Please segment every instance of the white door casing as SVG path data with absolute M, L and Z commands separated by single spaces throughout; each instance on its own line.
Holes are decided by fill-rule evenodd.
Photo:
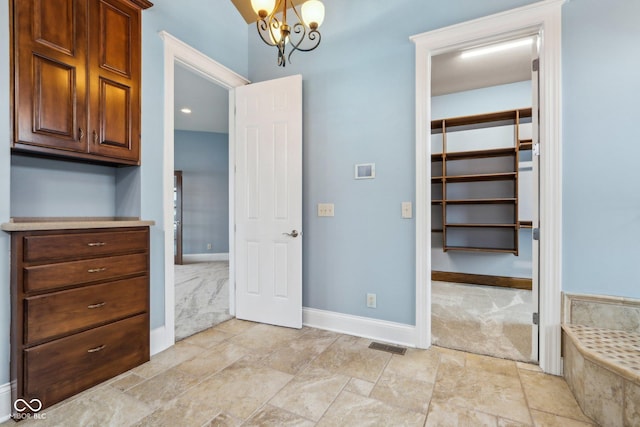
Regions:
M 538 67 L 534 67 L 532 62 L 532 120 L 531 124 L 532 128 L 532 148 L 531 153 L 533 193 L 532 194 L 533 203 L 532 218 L 532 226 L 533 230 L 539 227 L 539 207 L 540 203 L 539 199 L 540 195 L 539 188 L 540 179 L 539 170 L 539 146 L 535 145 L 539 143 L 539 74 L 538 70 L 539 64 L 539 54 L 538 50 L 539 40 L 539 35 L 535 35 L 532 47 L 532 58 L 538 63 Z M 533 313 L 539 313 L 540 308 L 539 299 L 539 277 L 540 249 L 539 240 L 532 238 L 532 303 Z M 531 360 L 539 361 L 539 327 L 537 323 L 532 323 L 532 333 Z
M 164 326 L 151 330 L 151 355 L 156 354 L 175 344 L 175 284 L 173 254 L 173 184 L 174 162 L 174 67 L 177 62 L 216 84 L 229 90 L 229 116 L 230 120 L 229 135 L 229 217 L 234 218 L 235 176 L 233 172 L 235 139 L 233 122 L 234 100 L 234 88 L 248 84 L 249 80 L 229 69 L 165 31 L 161 31 L 159 35 L 164 41 L 164 118 L 163 159 L 163 221 L 164 243 Z M 229 303 L 230 315 L 234 314 L 235 305 L 234 274 L 235 270 L 234 230 L 230 220 L 229 235 Z
M 236 231 L 236 318 L 295 328 L 302 328 L 302 76 L 296 75 L 279 79 L 247 85 L 236 89 L 236 209 L 235 213 Z
M 430 158 L 431 86 L 431 57 L 470 44 L 475 40 L 527 34 L 539 29 L 541 35 L 540 64 L 540 108 L 539 137 L 541 142 L 540 167 L 543 172 L 540 176 L 540 269 L 539 276 L 540 308 L 539 312 L 540 354 L 540 366 L 545 372 L 557 375 L 562 374 L 561 343 L 562 238 L 562 160 L 561 81 L 561 9 L 565 0 L 545 0 L 519 8 L 420 34 L 410 37 L 416 46 L 416 335 L 416 347 L 429 348 L 431 341 L 431 263 L 430 208 L 431 192 L 429 183 L 431 172 Z

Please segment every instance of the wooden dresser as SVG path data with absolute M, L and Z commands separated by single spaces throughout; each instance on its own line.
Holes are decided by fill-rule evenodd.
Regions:
M 141 364 L 149 360 L 149 227 L 137 227 L 72 229 L 12 232 L 11 291 L 12 305 L 11 354 L 12 398 L 37 399 L 46 407 Z

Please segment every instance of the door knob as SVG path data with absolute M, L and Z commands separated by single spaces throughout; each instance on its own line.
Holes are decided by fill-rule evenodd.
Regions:
M 287 233 L 282 233 L 285 235 L 295 238 L 302 234 L 302 232 L 299 232 L 295 229 L 291 231 L 293 232 Z

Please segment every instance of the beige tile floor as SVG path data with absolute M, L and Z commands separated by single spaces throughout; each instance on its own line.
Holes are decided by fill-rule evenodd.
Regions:
M 44 426 L 316 426 L 548 426 L 568 427 L 593 426 L 592 421 L 584 416 L 563 379 L 541 373 L 537 366 L 435 347 L 428 350 L 409 349 L 404 356 L 368 349 L 369 340 L 310 328 L 294 330 L 233 319 L 180 342 L 175 346 L 155 356 L 147 363 L 46 410 L 46 419 L 21 422 L 19 427 Z

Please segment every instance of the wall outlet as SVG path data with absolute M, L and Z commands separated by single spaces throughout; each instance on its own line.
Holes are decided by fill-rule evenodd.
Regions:
M 207 250 L 211 250 L 212 249 L 212 245 L 213 244 L 209 243 L 207 245 Z
M 334 204 L 332 203 L 318 203 L 317 207 L 318 213 L 317 213 L 319 217 L 333 217 L 334 215 Z
M 376 308 L 377 304 L 376 298 L 376 294 L 371 293 L 367 293 L 367 307 L 370 308 Z

